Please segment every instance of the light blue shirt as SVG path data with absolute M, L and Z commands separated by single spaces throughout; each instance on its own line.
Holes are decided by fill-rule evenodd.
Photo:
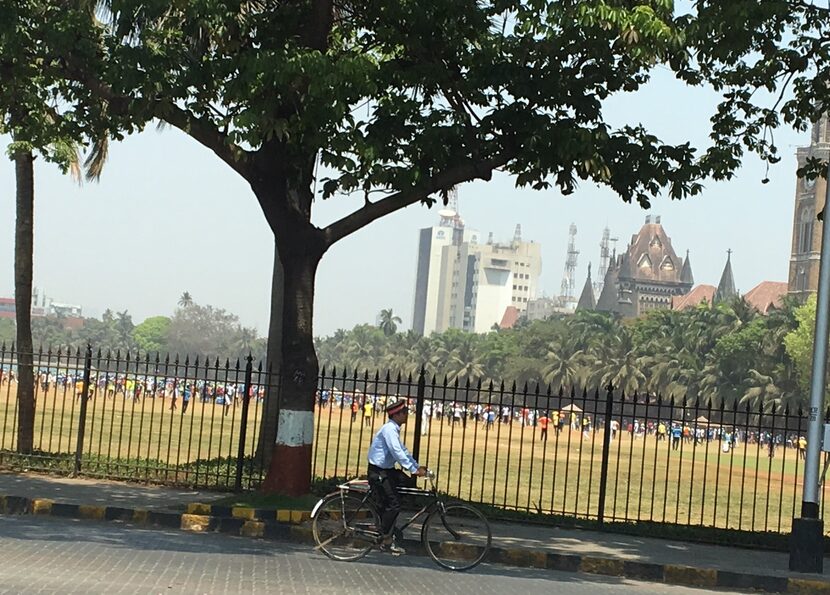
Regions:
M 392 469 L 396 462 L 404 469 L 414 473 L 420 467 L 401 441 L 400 434 L 401 426 L 391 419 L 382 426 L 373 439 L 368 452 L 368 463 L 384 469 Z

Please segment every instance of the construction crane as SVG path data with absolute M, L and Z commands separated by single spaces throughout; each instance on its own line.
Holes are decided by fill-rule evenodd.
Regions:
M 576 306 L 575 289 L 575 276 L 579 251 L 575 248 L 575 239 L 577 231 L 576 225 L 572 223 L 569 228 L 569 239 L 564 273 L 561 286 L 560 302 L 564 308 L 574 310 Z

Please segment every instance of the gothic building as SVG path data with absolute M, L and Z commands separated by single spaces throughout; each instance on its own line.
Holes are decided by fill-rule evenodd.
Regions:
M 792 243 L 788 282 L 788 293 L 802 300 L 812 293 L 816 293 L 818 284 L 822 223 L 816 219 L 816 214 L 823 209 L 826 183 L 823 178 L 811 180 L 797 177 L 793 226 Z M 810 146 L 797 148 L 798 168 L 802 167 L 810 157 L 818 157 L 826 160 L 830 154 L 830 120 L 826 115 L 813 125 Z
M 653 220 L 647 215 L 644 226 L 633 236 L 625 252 L 612 257 L 604 281 L 603 289 L 596 303 L 595 310 L 616 312 L 625 317 L 636 317 L 655 309 L 672 309 L 672 296 L 679 296 L 688 293 L 694 283 L 688 253 L 685 260 L 677 256 L 658 216 Z
M 576 307 L 576 311 L 583 310 L 594 310 L 596 305 L 593 292 L 593 285 L 591 275 L 591 265 L 589 262 L 588 269 L 588 273 L 586 281 Z

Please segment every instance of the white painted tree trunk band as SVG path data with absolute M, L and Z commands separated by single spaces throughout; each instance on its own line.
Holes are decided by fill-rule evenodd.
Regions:
M 276 442 L 277 445 L 293 447 L 311 445 L 313 440 L 313 412 L 309 411 L 285 410 L 280 410 L 279 415 L 278 428 Z

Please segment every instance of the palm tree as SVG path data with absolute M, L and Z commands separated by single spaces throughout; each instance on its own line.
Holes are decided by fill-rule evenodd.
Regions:
M 582 365 L 586 358 L 585 351 L 577 347 L 580 339 L 573 334 L 569 334 L 554 342 L 549 343 L 547 352 L 544 359 L 545 364 L 542 370 L 543 379 L 553 390 L 557 390 L 561 387 L 568 389 L 577 385 L 583 372 Z
M 379 325 L 378 325 L 386 336 L 390 336 L 396 333 L 398 324 L 402 323 L 401 318 L 393 314 L 393 310 L 391 309 L 382 309 L 379 315 Z
M 372 345 L 366 342 L 362 342 L 353 338 L 349 343 L 345 351 L 344 365 L 353 370 L 358 370 L 363 371 L 375 367 L 375 351 Z
M 670 346 L 666 346 L 663 351 L 650 355 L 642 356 L 640 360 L 640 367 L 647 377 L 647 387 L 652 393 L 664 395 L 685 395 L 687 401 L 693 401 L 700 393 L 700 380 L 702 369 L 702 364 L 696 355 L 684 348 L 677 350 Z
M 130 316 L 127 310 L 117 313 L 113 326 L 115 333 L 115 348 L 123 350 L 128 350 L 132 349 L 134 345 L 133 336 L 134 325 Z
M 469 333 L 464 336 L 459 344 L 450 353 L 447 363 L 447 373 L 449 381 L 479 379 L 483 377 L 484 373 L 484 368 L 481 355 L 478 351 L 476 343 L 477 337 L 476 335 Z
M 187 308 L 193 305 L 193 299 L 191 295 L 188 291 L 184 291 L 180 297 L 178 303 L 179 306 L 183 308 Z
M 628 351 L 620 356 L 607 362 L 605 366 L 601 368 L 595 377 L 597 386 L 602 387 L 613 386 L 615 390 L 619 389 L 630 395 L 636 392 L 642 392 L 646 387 L 646 378 L 641 368 L 640 362 L 634 351 Z
M 591 311 L 579 311 L 566 323 L 571 333 L 575 333 L 573 342 L 574 348 L 598 354 L 614 349 L 613 345 L 617 340 L 617 336 L 621 329 L 619 322 L 614 316 L 608 313 Z
M 426 372 L 431 375 L 437 374 L 440 361 L 435 348 L 434 342 L 428 337 L 421 337 L 412 346 L 410 357 L 411 357 L 419 370 L 422 365 Z
M 764 411 L 770 412 L 777 409 L 783 409 L 783 405 L 786 400 L 786 393 L 776 383 L 775 379 L 770 375 L 764 374 L 755 369 L 751 369 L 748 376 L 745 381 L 747 388 L 740 400 L 742 405 L 748 405 L 753 412 L 760 410 L 762 407 Z
M 252 327 L 247 327 L 239 326 L 236 335 L 232 340 L 231 352 L 246 356 L 254 351 L 257 343 L 258 337 L 256 329 Z
M 411 330 L 407 332 L 396 334 L 391 336 L 385 347 L 385 353 L 378 359 L 382 367 L 393 372 L 399 372 L 405 375 L 411 374 L 416 377 L 419 372 L 422 362 L 414 357 L 416 345 L 424 338 Z
M 575 387 L 579 382 L 581 369 L 578 363 L 579 359 L 579 354 L 573 354 L 570 358 L 562 352 L 555 349 L 555 346 L 551 345 L 551 349 L 546 356 L 545 361 L 545 366 L 542 371 L 543 375 L 543 380 L 546 384 L 550 385 L 553 390 L 557 390 L 561 387 L 567 389 L 571 387 Z
M 604 388 L 611 384 L 615 390 L 621 389 L 627 394 L 632 394 L 637 391 L 643 391 L 646 387 L 646 377 L 642 370 L 643 359 L 634 349 L 631 334 L 627 327 L 618 325 L 616 333 L 592 344 L 585 353 L 585 361 L 589 361 L 587 383 L 599 388 Z

